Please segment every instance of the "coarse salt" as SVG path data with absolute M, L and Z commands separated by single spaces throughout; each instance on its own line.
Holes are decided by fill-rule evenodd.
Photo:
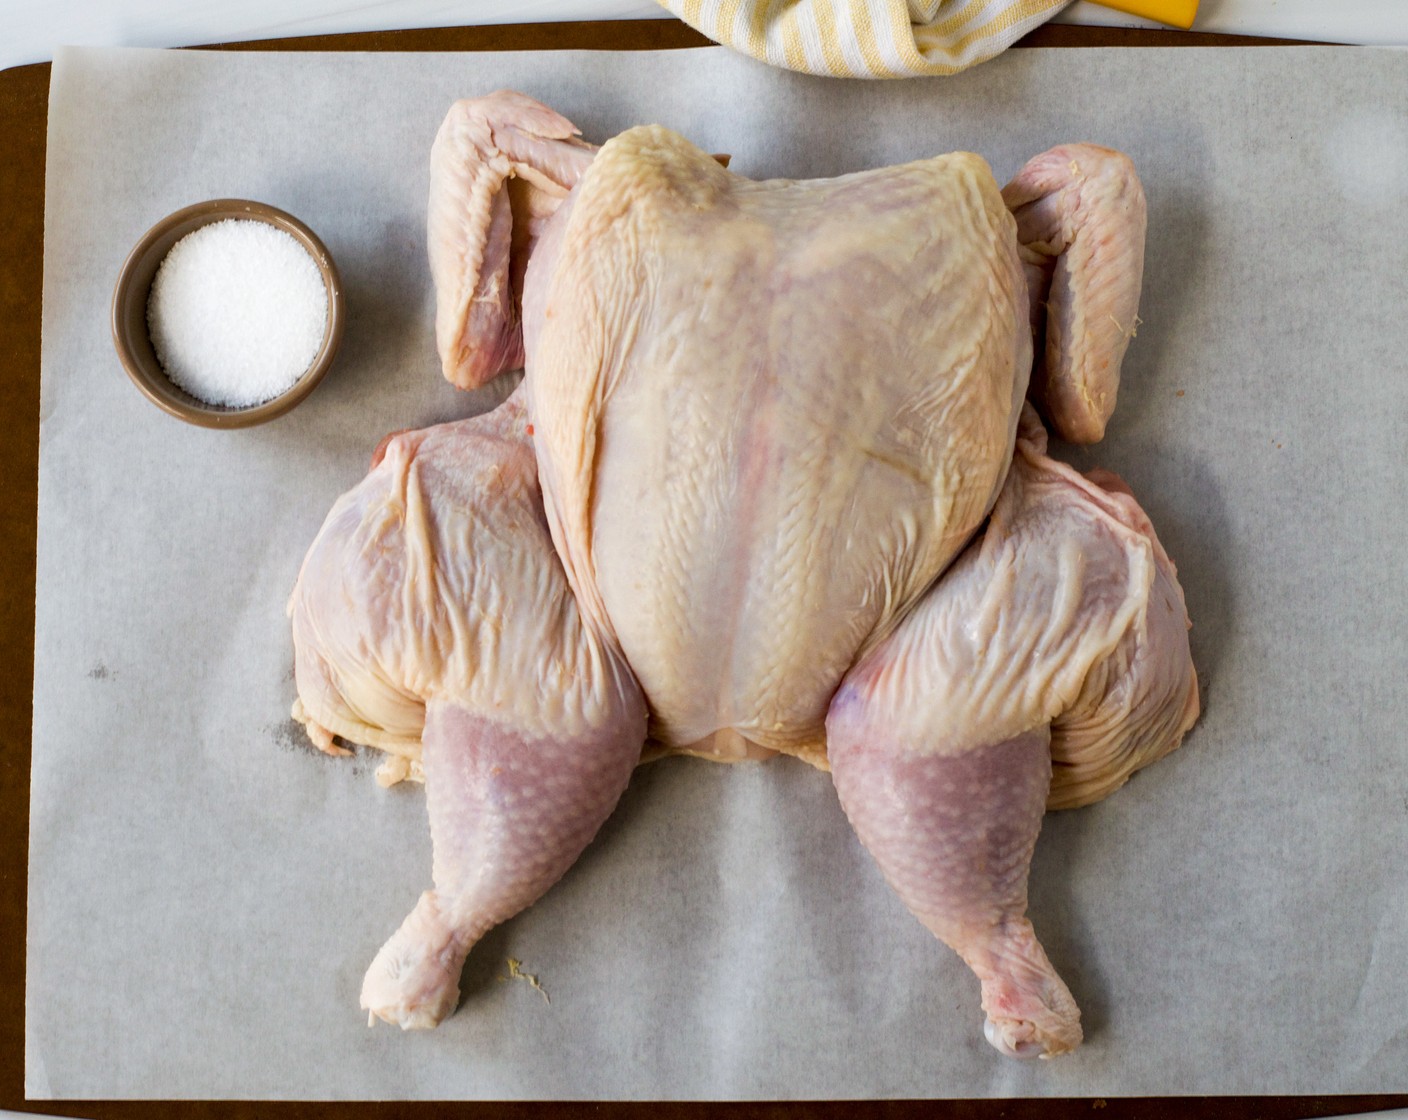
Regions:
M 164 371 L 172 382 L 205 403 L 246 408 L 283 394 L 308 369 L 323 343 L 327 316 L 327 294 L 320 271 L 310 253 L 289 233 L 256 219 L 227 219 L 198 228 L 175 244 L 158 267 L 148 300 L 147 319 L 152 346 Z

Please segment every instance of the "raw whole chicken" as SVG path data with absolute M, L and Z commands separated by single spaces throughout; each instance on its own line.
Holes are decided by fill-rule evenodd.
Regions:
M 1176 746 L 1199 713 L 1185 609 L 1173 566 L 1127 487 L 1107 472 L 1083 476 L 1047 457 L 1044 420 L 1068 441 L 1098 441 L 1111 412 L 1139 297 L 1145 216 L 1143 193 L 1127 158 L 1094 145 L 1065 145 L 1035 159 L 1002 191 L 980 157 L 959 153 L 822 181 L 748 181 L 664 127 L 635 127 L 595 149 L 562 116 L 516 92 L 456 103 L 434 142 L 428 225 L 443 372 L 466 389 L 522 365 L 522 385 L 493 413 L 384 440 L 366 480 L 337 502 L 305 560 L 289 605 L 296 653 L 297 714 L 320 747 L 337 752 L 335 736 L 391 752 L 382 778 L 423 777 L 434 849 L 433 884 L 369 967 L 361 1005 L 402 1028 L 434 1026 L 455 1008 L 463 959 L 480 935 L 540 898 L 590 842 L 643 758 L 682 752 L 722 761 L 790 754 L 830 772 L 848 819 L 905 905 L 979 977 L 989 1042 L 1011 1056 L 1056 1056 L 1080 1043 L 1079 1011 L 1025 918 L 1028 869 L 1044 810 L 1091 803 Z

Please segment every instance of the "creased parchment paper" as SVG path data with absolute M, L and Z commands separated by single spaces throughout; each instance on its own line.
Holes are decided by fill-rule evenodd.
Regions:
M 318 55 L 69 50 L 54 65 L 49 138 L 27 1016 L 27 1091 L 32 1097 L 631 1098 L 1327 1093 L 1408 1090 L 1408 594 L 1408 58 L 1331 49 L 1016 51 L 956 79 L 867 84 L 805 79 L 712 50 L 659 54 Z M 985 154 L 1003 181 L 1029 156 L 1061 140 L 1090 139 L 1130 151 L 1149 191 L 1149 242 L 1143 317 L 1108 440 L 1074 459 L 1121 472 L 1151 515 L 1186 587 L 1207 712 L 1182 749 L 1097 807 L 1047 817 L 1032 875 L 1031 916 L 1084 1010 L 1085 1047 L 1049 1064 L 1005 1061 L 981 1040 L 976 981 L 899 905 L 849 831 L 826 776 L 790 760 L 725 767 L 679 758 L 641 768 L 612 819 L 574 871 L 537 906 L 485 938 L 469 959 L 460 1011 L 433 1034 L 368 1028 L 356 1002 L 365 965 L 431 880 L 422 789 L 377 787 L 368 754 L 338 761 L 314 753 L 288 715 L 294 696 L 285 602 L 302 556 L 336 495 L 359 480 L 382 434 L 487 409 L 506 389 L 459 395 L 436 372 L 424 230 L 429 144 L 452 100 L 506 86 L 521 88 L 566 113 L 594 140 L 638 122 L 665 122 L 752 177 L 824 176 L 963 147 Z M 219 195 L 255 198 L 291 210 L 320 233 L 342 268 L 350 319 L 339 363 L 311 399 L 284 419 L 244 432 L 199 431 L 160 414 L 127 382 L 109 345 L 107 305 L 118 266 L 143 229 L 178 206 Z M 510 975 L 510 957 L 544 989 Z

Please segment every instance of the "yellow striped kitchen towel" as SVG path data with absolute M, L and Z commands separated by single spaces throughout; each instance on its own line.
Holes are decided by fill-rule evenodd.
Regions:
M 952 74 L 989 59 L 1066 6 L 1071 0 L 658 0 L 665 8 L 710 38 L 773 65 L 820 75 L 873 78 Z

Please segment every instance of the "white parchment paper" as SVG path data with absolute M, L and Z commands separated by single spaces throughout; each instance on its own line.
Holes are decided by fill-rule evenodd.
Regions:
M 1017 51 L 955 79 L 857 84 L 787 75 L 719 50 L 657 54 L 308 55 L 69 50 L 54 65 L 49 132 L 27 1013 L 27 1092 L 33 1097 L 568 1098 L 1074 1095 L 1408 1091 L 1408 595 L 1408 284 L 1408 57 L 1337 49 Z M 436 374 L 424 229 L 429 143 L 450 101 L 505 85 L 539 96 L 599 140 L 635 122 L 665 122 L 754 177 L 828 175 L 963 147 L 986 154 L 1000 179 L 1058 140 L 1091 139 L 1130 151 L 1147 185 L 1150 218 L 1145 299 L 1110 437 L 1075 461 L 1114 468 L 1132 484 L 1180 568 L 1207 711 L 1181 750 L 1096 807 L 1048 817 L 1032 874 L 1031 917 L 1083 1009 L 1088 1042 L 1073 1056 L 1031 1066 L 1002 1059 L 981 1040 L 976 981 L 901 908 L 849 831 L 826 776 L 789 760 L 725 767 L 680 758 L 644 767 L 583 861 L 540 904 L 487 937 L 469 958 L 460 1012 L 432 1034 L 367 1028 L 356 1003 L 363 969 L 430 880 L 422 790 L 377 788 L 367 755 L 338 761 L 313 753 L 287 715 L 294 696 L 284 604 L 304 551 L 337 494 L 357 482 L 383 433 L 484 410 L 505 388 L 459 395 Z M 244 432 L 182 426 L 151 407 L 124 378 L 108 339 L 107 303 L 119 263 L 146 226 L 184 204 L 220 195 L 256 198 L 290 210 L 317 230 L 341 266 L 350 317 L 340 361 L 316 394 L 287 418 Z M 538 978 L 550 998 L 506 974 L 509 956 Z

